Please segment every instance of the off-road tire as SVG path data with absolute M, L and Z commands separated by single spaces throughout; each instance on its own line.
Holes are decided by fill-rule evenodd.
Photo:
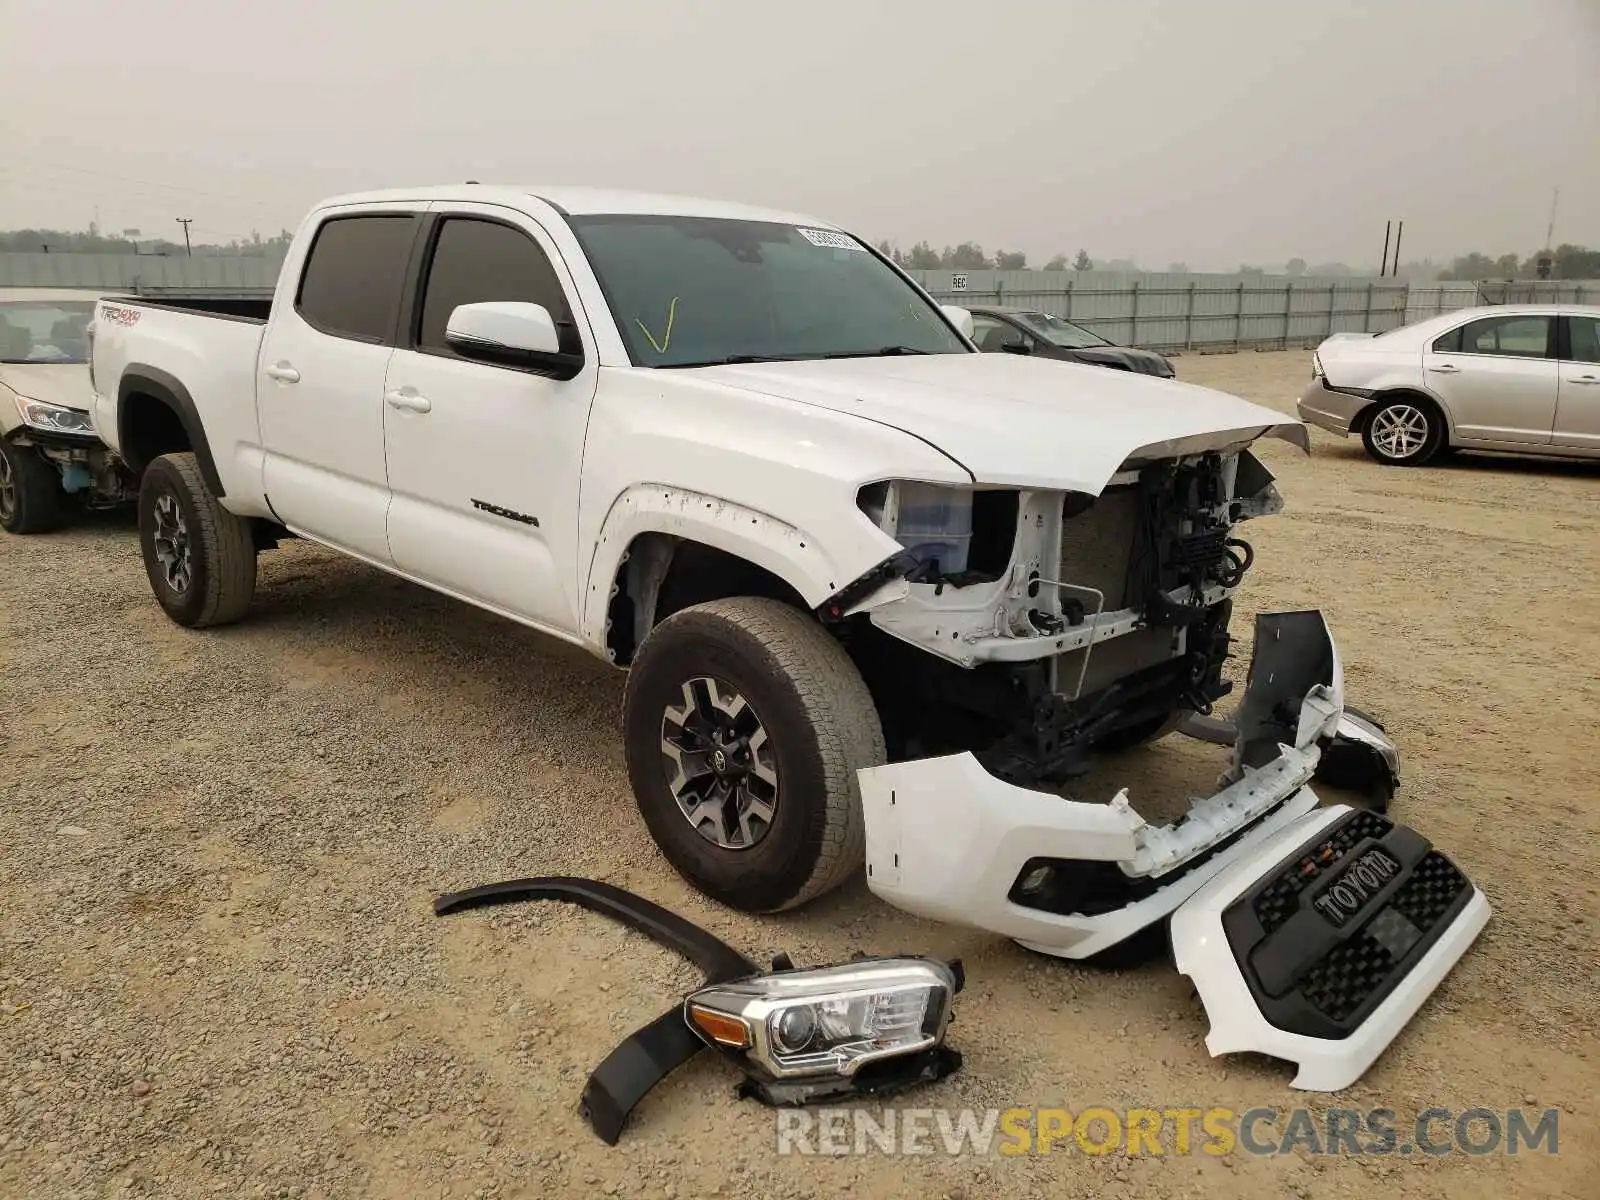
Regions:
M 227 624 L 239 620 L 249 608 L 255 587 L 257 556 L 250 523 L 224 509 L 205 483 L 193 452 L 163 454 L 150 463 L 142 477 L 137 506 L 141 548 L 153 594 L 167 615 L 177 624 L 196 629 Z M 165 496 L 175 501 L 183 519 L 190 545 L 190 574 L 188 586 L 180 591 L 169 584 L 155 546 L 157 505 Z
M 61 527 L 69 518 L 71 511 L 69 498 L 62 488 L 60 478 L 54 467 L 30 446 L 20 446 L 0 438 L 0 472 L 8 472 L 10 504 L 0 506 L 0 528 L 17 535 L 30 535 L 50 532 Z
M 1449 434 L 1444 415 L 1431 400 L 1414 394 L 1402 393 L 1385 397 L 1372 406 L 1362 417 L 1361 434 L 1363 445 L 1370 457 L 1383 465 L 1412 467 L 1425 465 L 1439 457 L 1448 448 Z M 1379 432 L 1383 427 L 1382 422 L 1406 412 L 1414 413 L 1424 424 L 1426 431 L 1418 447 L 1409 453 L 1399 454 L 1393 452 Z
M 639 810 L 656 843 L 673 867 L 698 889 L 725 904 L 746 912 L 771 912 L 797 907 L 840 885 L 864 866 L 865 837 L 857 770 L 886 761 L 882 724 L 864 680 L 842 646 L 811 615 L 779 601 L 737 596 L 699 604 L 674 613 L 652 629 L 631 664 L 623 705 L 624 740 L 630 779 Z M 718 678 L 745 698 L 761 720 L 774 749 L 779 790 L 772 823 L 762 839 L 743 849 L 726 849 L 702 836 L 686 819 L 671 791 L 661 745 L 664 710 L 681 702 L 683 683 L 696 677 Z

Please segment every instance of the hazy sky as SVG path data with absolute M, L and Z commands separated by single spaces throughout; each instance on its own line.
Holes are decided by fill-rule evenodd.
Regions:
M 1600 0 L 824 0 L 591 0 L 466 0 L 413 6 L 388 0 L 143 0 L 139 3 L 0 0 L 0 226 L 87 226 L 98 206 L 101 228 L 178 237 L 180 215 L 207 241 L 294 226 L 309 203 L 328 193 L 422 182 L 590 183 L 710 195 L 809 211 L 868 237 L 1026 249 L 1033 261 L 1083 246 L 1097 259 L 1131 256 L 1152 270 L 1181 259 L 1197 270 L 1302 258 L 1376 264 L 1386 218 L 1405 219 L 1405 258 L 1534 249 L 1542 242 L 1553 186 L 1561 186 L 1556 239 L 1600 246 Z

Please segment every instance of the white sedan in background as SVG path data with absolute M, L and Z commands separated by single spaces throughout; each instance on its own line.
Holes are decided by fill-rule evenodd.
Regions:
M 1359 434 L 1369 454 L 1381 464 L 1419 465 L 1452 448 L 1576 457 L 1600 457 L 1600 307 L 1555 304 L 1491 306 L 1461 310 L 1376 335 L 1339 333 L 1322 342 L 1313 356 L 1313 378 L 1297 402 L 1299 418 L 1342 436 Z

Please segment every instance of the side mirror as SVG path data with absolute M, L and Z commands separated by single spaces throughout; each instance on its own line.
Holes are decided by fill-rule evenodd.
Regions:
M 971 312 L 963 307 L 952 305 L 940 305 L 941 309 L 945 316 L 954 323 L 960 332 L 970 341 L 974 335 L 974 324 Z
M 581 370 L 584 361 L 582 353 L 564 353 L 556 324 L 547 307 L 536 303 L 513 301 L 493 301 L 459 305 L 452 311 L 446 325 L 445 340 L 461 357 L 507 366 L 536 370 L 569 380 Z

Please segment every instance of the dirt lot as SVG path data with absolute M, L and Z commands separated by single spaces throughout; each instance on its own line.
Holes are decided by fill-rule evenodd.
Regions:
M 21 1197 L 116 1196 L 916 1196 L 1593 1196 L 1600 1087 L 1596 997 L 1600 738 L 1600 468 L 1481 460 L 1410 472 L 1376 467 L 1352 444 L 1318 434 L 1310 459 L 1277 442 L 1264 451 L 1291 509 L 1248 530 L 1258 552 L 1246 608 L 1323 606 L 1340 643 L 1352 700 L 1385 718 L 1406 756 L 1396 815 L 1419 824 L 1487 890 L 1497 913 L 1478 944 L 1390 1051 L 1355 1088 L 1336 1098 L 1293 1093 L 1281 1063 L 1207 1058 L 1204 1017 L 1186 982 L 1158 960 L 1110 969 L 1040 959 L 1002 940 L 910 920 L 855 886 L 785 919 L 744 919 L 692 894 L 656 855 L 632 806 L 615 733 L 621 676 L 536 635 L 303 544 L 265 555 L 253 618 L 229 630 L 194 635 L 169 624 L 150 599 L 130 521 L 109 518 L 49 539 L 0 538 L 0 793 L 9 828 L 0 853 L 0 1195 Z M 691 970 L 637 936 L 564 906 L 527 906 L 437 921 L 428 906 L 437 891 L 538 872 L 599 875 L 671 905 L 759 958 L 787 948 L 800 963 L 900 950 L 963 955 L 970 979 L 951 1032 L 967 1070 L 899 1106 L 1231 1107 L 1392 1107 L 1405 1122 L 1426 1107 L 1560 1107 L 1560 1154 L 1338 1159 L 1084 1156 L 779 1157 L 771 1112 L 732 1097 L 732 1069 L 703 1055 L 645 1102 L 619 1148 L 600 1145 L 575 1111 L 584 1076 L 613 1043 L 694 981 Z M 1288 409 L 1308 371 L 1307 354 L 1183 357 L 1179 374 Z M 1090 782 L 1106 794 L 1131 779 L 1135 798 L 1210 786 L 1217 752 L 1171 738 Z

